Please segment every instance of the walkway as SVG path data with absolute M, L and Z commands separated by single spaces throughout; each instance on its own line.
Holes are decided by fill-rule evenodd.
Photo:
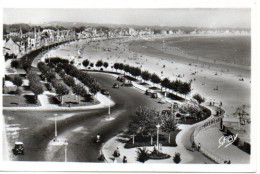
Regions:
M 50 104 L 48 98 L 46 91 L 45 93 L 38 96 L 41 106 L 33 107 L 3 107 L 3 110 L 10 111 L 79 111 L 83 110 L 96 109 L 105 108 L 109 106 L 111 107 L 115 105 L 115 104 L 112 100 L 105 96 L 99 93 L 96 94 L 96 96 L 97 100 L 101 103 L 98 104 L 86 106 L 65 107 L 52 104 Z
M 223 131 L 222 133 L 219 129 L 219 124 L 216 124 L 212 126 L 209 128 L 205 130 L 207 131 L 202 131 L 196 136 L 197 140 L 201 143 L 201 145 L 210 151 L 216 154 L 220 157 L 224 159 L 231 160 L 231 163 L 234 164 L 246 164 L 250 163 L 250 155 L 247 153 L 241 150 L 236 146 L 231 144 L 225 148 L 225 146 L 226 144 L 218 148 L 219 144 L 219 140 L 222 136 L 223 138 Z

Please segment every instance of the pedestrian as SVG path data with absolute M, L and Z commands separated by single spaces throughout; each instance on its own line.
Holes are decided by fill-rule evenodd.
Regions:
M 123 158 L 123 163 L 127 163 L 127 159 L 125 155 Z
M 114 152 L 113 156 L 115 157 L 119 157 L 120 155 L 119 148 L 117 146 L 117 148 Z
M 193 140 L 192 145 L 192 150 L 194 153 L 195 146 L 195 142 Z
M 100 155 L 98 159 L 100 161 L 104 161 L 105 159 L 105 158 L 102 152 L 100 152 Z
M 197 146 L 198 152 L 200 152 L 200 151 L 201 146 L 199 142 L 198 144 L 198 148 Z
M 96 137 L 96 143 L 99 143 L 100 141 L 100 134 L 98 133 Z

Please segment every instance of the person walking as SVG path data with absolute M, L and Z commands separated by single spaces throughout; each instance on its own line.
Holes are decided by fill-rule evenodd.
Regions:
M 127 157 L 125 155 L 123 158 L 123 163 L 127 163 Z
M 192 145 L 192 150 L 194 153 L 195 146 L 195 142 L 193 140 Z
M 197 146 L 198 152 L 200 152 L 201 145 L 202 144 L 198 143 L 198 148 Z

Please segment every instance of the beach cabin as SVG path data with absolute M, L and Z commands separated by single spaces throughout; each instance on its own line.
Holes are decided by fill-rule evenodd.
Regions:
M 224 117 L 222 120 L 222 130 L 224 130 L 224 131 L 228 129 L 240 130 L 240 119 L 237 117 L 232 116 L 228 117 Z

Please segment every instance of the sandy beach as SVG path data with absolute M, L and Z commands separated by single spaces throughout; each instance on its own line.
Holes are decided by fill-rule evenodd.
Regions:
M 47 56 L 49 57 L 56 56 L 67 58 L 78 57 L 79 55 L 83 58 L 78 58 L 79 63 L 86 59 L 88 59 L 94 63 L 98 60 L 108 61 L 110 65 L 108 69 L 116 62 L 123 63 L 139 67 L 143 70 L 148 70 L 157 73 L 162 78 L 167 77 L 173 80 L 176 79 L 180 79 L 187 82 L 192 80 L 192 91 L 189 96 L 191 96 L 197 93 L 201 94 L 209 102 L 211 101 L 217 103 L 222 102 L 227 114 L 231 114 L 235 112 L 236 108 L 243 105 L 246 105 L 247 112 L 250 112 L 250 89 L 251 83 L 250 72 L 250 67 L 244 68 L 239 68 L 239 66 L 225 65 L 229 67 L 228 71 L 224 71 L 222 66 L 206 66 L 205 62 L 199 60 L 195 61 L 191 61 L 191 56 L 184 52 L 171 50 L 174 54 L 166 53 L 174 58 L 170 59 L 158 55 L 158 50 L 150 48 L 148 53 L 144 51 L 142 55 L 138 51 L 134 52 L 133 49 L 133 41 L 137 43 L 136 39 L 128 38 L 124 39 L 113 39 L 100 41 L 80 40 L 69 45 L 61 46 L 58 49 L 50 51 Z M 182 57 L 181 61 L 177 57 L 178 55 Z M 223 36 L 210 36 L 213 38 L 216 37 L 222 37 Z M 145 48 L 145 46 L 141 46 L 140 48 Z M 240 81 L 241 77 L 244 81 Z M 152 53 L 154 53 L 152 57 Z M 218 88 L 218 90 L 214 89 Z

